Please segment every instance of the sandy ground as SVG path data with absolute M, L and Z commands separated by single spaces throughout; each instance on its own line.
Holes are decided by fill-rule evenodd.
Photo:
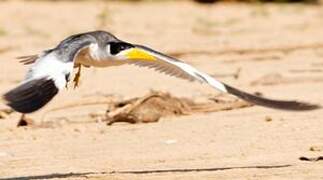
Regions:
M 56 122 L 56 126 L 49 128 L 30 127 L 22 128 L 15 128 L 20 115 L 16 113 L 0 120 L 0 179 L 163 179 L 323 179 L 323 162 L 306 162 L 298 160 L 300 156 L 317 157 L 323 154 L 323 109 L 307 112 L 296 112 L 280 111 L 256 106 L 236 110 L 177 117 L 166 117 L 157 123 L 141 124 L 118 123 L 108 126 L 103 122 L 94 122 L 88 114 L 105 111 L 107 105 L 82 106 L 46 113 L 52 109 L 71 103 L 108 98 L 110 95 L 127 98 L 139 97 L 147 93 L 150 89 L 166 91 L 177 96 L 200 100 L 219 94 L 211 88 L 197 83 L 191 83 L 132 66 L 126 66 L 108 69 L 84 69 L 82 76 L 81 87 L 76 90 L 70 89 L 63 92 L 42 111 L 28 116 L 37 122 Z M 104 29 L 112 32 L 122 39 L 147 45 L 166 53 L 176 55 L 181 59 L 233 86 L 252 92 L 258 91 L 269 97 L 284 99 L 295 99 L 318 103 L 322 102 L 323 74 L 323 6 L 287 5 L 270 5 L 221 4 L 206 6 L 185 2 L 118 3 L 86 2 L 79 3 L 67 2 L 36 2 L 6 1 L 0 3 L 0 93 L 4 93 L 22 80 L 28 67 L 19 64 L 15 57 L 37 53 L 53 46 L 70 34 L 97 29 Z M 236 72 L 241 67 L 238 80 L 226 75 Z M 5 108 L 3 102 L 0 107 Z

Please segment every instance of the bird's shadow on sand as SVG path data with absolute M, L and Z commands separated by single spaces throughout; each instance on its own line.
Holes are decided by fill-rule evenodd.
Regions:
M 73 178 L 82 177 L 86 178 L 89 175 L 109 175 L 115 174 L 113 175 L 120 174 L 139 174 L 170 173 L 175 173 L 196 172 L 203 172 L 222 171 L 226 170 L 243 169 L 267 169 L 284 168 L 292 166 L 293 165 L 287 164 L 283 164 L 285 165 L 271 165 L 265 166 L 267 165 L 259 166 L 242 166 L 226 167 L 204 168 L 193 168 L 185 169 L 187 168 L 179 169 L 166 169 L 144 170 L 122 171 L 99 172 L 95 172 L 73 173 L 56 173 L 43 175 L 27 176 L 14 177 L 0 178 L 0 180 L 26 180 L 45 179 L 66 178 Z
M 4 178 L 0 178 L 0 180 L 32 180 L 47 179 L 64 178 L 71 178 L 76 177 L 74 178 L 81 177 L 87 177 L 87 175 L 96 174 L 98 174 L 95 172 L 87 172 L 83 173 L 57 173 L 42 175 L 26 176 L 10 177 Z

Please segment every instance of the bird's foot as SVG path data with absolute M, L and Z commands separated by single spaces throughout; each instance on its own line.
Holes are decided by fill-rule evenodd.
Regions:
M 78 70 L 76 74 L 75 75 L 74 80 L 73 78 L 74 85 L 74 89 L 78 87 L 80 82 L 81 70 L 81 65 L 79 65 L 78 68 Z
M 33 124 L 33 120 L 29 118 L 27 118 L 25 114 L 22 114 L 20 119 L 17 124 L 17 127 L 29 126 Z

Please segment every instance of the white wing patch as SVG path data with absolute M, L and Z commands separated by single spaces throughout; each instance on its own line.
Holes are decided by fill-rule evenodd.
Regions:
M 207 83 L 213 87 L 223 92 L 227 92 L 227 90 L 224 84 L 219 81 L 218 81 L 207 74 L 199 71 L 195 68 L 183 62 L 173 58 L 154 51 L 145 47 L 141 46 L 140 46 L 136 48 L 140 48 L 151 55 L 157 58 L 157 60 L 150 61 L 144 60 L 129 60 L 129 62 L 127 63 L 134 64 L 140 66 L 144 66 L 169 75 L 192 81 L 197 80 L 201 82 Z
M 195 78 L 188 74 L 178 67 L 168 63 L 166 63 L 162 61 L 151 62 L 149 61 L 132 60 L 127 63 L 132 64 L 141 67 L 146 67 L 168 75 L 192 81 L 196 80 Z
M 66 80 L 66 76 L 72 73 L 73 69 L 73 62 L 64 62 L 57 58 L 56 54 L 52 52 L 50 53 L 42 56 L 38 58 L 29 70 L 23 83 L 34 79 L 38 79 L 46 77 L 48 77 L 48 79 L 53 79 L 58 89 L 60 89 L 64 88 L 67 82 Z

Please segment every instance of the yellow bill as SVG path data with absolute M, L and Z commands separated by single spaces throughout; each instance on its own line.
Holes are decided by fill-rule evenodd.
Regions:
M 133 48 L 128 50 L 125 55 L 127 59 L 132 60 L 143 60 L 152 61 L 156 60 L 156 58 L 148 53 L 148 52 L 145 51 L 137 48 Z

